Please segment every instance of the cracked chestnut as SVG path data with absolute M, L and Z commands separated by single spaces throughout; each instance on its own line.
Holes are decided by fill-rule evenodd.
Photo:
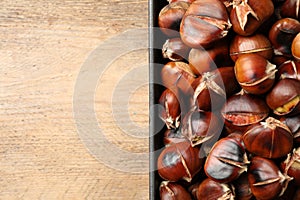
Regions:
M 236 35 L 233 39 L 230 44 L 230 55 L 232 60 L 235 61 L 242 55 L 249 54 L 258 54 L 264 57 L 268 60 L 272 58 L 273 53 L 273 49 L 271 44 L 268 38 L 261 34 L 255 34 L 251 36 L 244 36 Z
M 190 50 L 190 47 L 186 46 L 182 41 L 180 38 L 169 38 L 171 39 L 167 39 L 162 48 L 162 54 L 164 58 L 167 58 L 171 60 L 172 61 L 176 61 L 187 60 L 188 55 Z
M 240 143 L 237 139 L 230 137 L 226 137 L 219 140 L 215 143 L 210 152 L 205 162 L 204 169 L 207 176 L 213 180 L 217 182 L 223 183 L 227 183 L 237 179 L 243 172 L 247 171 L 247 166 L 249 163 L 247 156 L 246 151 L 242 143 Z
M 252 35 L 266 20 L 270 18 L 274 11 L 274 6 L 272 1 L 270 0 L 259 0 L 261 1 L 253 0 L 233 0 L 233 7 L 230 13 L 230 20 L 232 24 L 233 29 L 237 34 L 245 36 Z
M 273 110 L 274 114 L 281 116 L 286 115 L 296 115 L 300 113 L 300 80 L 294 79 L 286 78 L 278 81 L 272 89 L 267 95 L 266 98 L 266 102 L 271 109 Z
M 252 126 L 243 134 L 243 141 L 247 150 L 252 153 L 259 156 L 273 159 L 282 157 L 290 153 L 293 147 L 293 135 L 285 124 L 278 120 L 272 117 L 268 117 L 266 120 Z
M 286 125 L 288 126 L 294 137 L 294 144 L 295 146 L 299 146 L 300 144 L 300 115 L 295 115 L 297 116 L 287 117 L 281 117 L 280 120 L 281 121 Z
M 287 61 L 283 63 L 278 67 L 278 71 L 277 74 L 280 79 L 289 78 L 297 79 L 300 80 L 300 61 L 290 60 Z
M 180 28 L 180 32 L 181 38 L 185 44 L 193 48 L 206 48 L 212 45 L 216 41 L 226 36 L 231 26 L 225 5 L 221 1 L 217 0 L 195 0 L 190 6 L 186 12 L 182 20 Z
M 285 173 L 291 177 L 295 178 L 294 179 L 295 184 L 299 187 L 300 187 L 300 147 L 296 148 L 298 149 L 294 149 L 292 153 L 288 154 L 287 158 L 286 159 L 281 165 L 282 168 Z
M 192 146 L 195 146 L 203 143 L 214 138 L 218 138 L 221 134 L 221 133 L 223 126 L 223 121 L 212 112 L 206 112 L 196 109 L 197 110 L 192 110 L 187 113 L 182 121 L 182 135 L 186 137 L 190 141 Z
M 282 173 L 277 166 L 274 161 L 262 157 L 254 156 L 249 167 L 248 178 L 250 185 L 251 190 L 254 196 L 258 199 L 263 200 L 267 200 L 274 199 L 280 196 L 284 193 L 287 188 L 288 184 L 292 179 L 292 178 Z
M 157 163 L 158 172 L 161 177 L 166 180 L 176 182 L 174 181 L 184 180 L 191 183 L 193 177 L 199 172 L 203 165 L 203 158 L 199 158 L 199 148 L 191 146 L 190 142 L 184 141 L 185 142 L 176 143 L 166 147 L 160 154 L 158 158 Z
M 228 132 L 232 132 L 237 131 L 243 132 L 251 125 L 259 122 L 266 118 L 269 114 L 269 109 L 267 105 L 264 100 L 257 96 L 246 93 L 242 90 L 241 92 L 230 97 L 226 102 L 221 110 L 221 114 L 225 121 L 225 125 Z
M 246 54 L 248 55 L 243 55 L 238 58 L 235 63 L 234 69 L 236 78 L 239 83 L 244 90 L 250 93 L 255 94 L 263 94 L 270 90 L 273 85 L 275 81 L 275 75 L 277 71 L 276 66 L 268 61 L 267 59 L 257 54 Z
M 182 186 L 181 185 L 177 183 L 173 183 L 168 181 L 162 181 L 159 188 L 160 194 L 160 199 L 163 200 L 175 200 L 177 199 L 192 200 L 190 193 Z

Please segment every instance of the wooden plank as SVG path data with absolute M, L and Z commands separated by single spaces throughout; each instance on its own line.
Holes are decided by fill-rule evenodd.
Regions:
M 18 0 L 14 1 L 4 0 L 0 2 L 0 143 L 0 199 L 148 199 L 148 168 L 142 164 L 138 173 L 125 172 L 107 165 L 91 154 L 80 138 L 73 115 L 73 97 L 76 80 L 82 66 L 90 54 L 95 49 L 103 42 L 130 29 L 139 28 L 147 28 L 147 1 L 125 0 L 79 0 Z M 95 113 L 105 135 L 111 143 L 126 151 L 136 153 L 144 153 L 148 151 L 148 139 L 146 133 L 140 138 L 134 137 L 116 125 L 115 120 L 112 115 L 111 100 L 112 91 L 122 76 L 137 66 L 137 62 L 147 65 L 147 50 L 138 50 L 127 54 L 115 60 L 103 76 L 95 92 Z M 132 123 L 140 127 L 144 132 L 148 127 L 148 86 L 141 86 L 129 96 L 122 98 L 125 104 L 128 100 L 128 111 Z M 141 75 L 146 81 L 149 75 L 146 73 Z

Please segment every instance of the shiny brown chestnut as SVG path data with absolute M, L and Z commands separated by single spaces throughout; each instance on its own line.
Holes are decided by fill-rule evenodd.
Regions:
M 205 200 L 220 199 L 233 200 L 235 196 L 234 193 L 234 189 L 231 184 L 220 183 L 216 182 L 211 179 L 208 178 L 206 179 L 200 183 L 197 194 L 197 200 Z
M 286 125 L 288 126 L 294 137 L 294 146 L 299 146 L 300 144 L 300 115 L 295 115 L 297 116 L 287 117 L 281 117 L 280 120 L 281 121 Z
M 170 89 L 165 89 L 167 90 L 164 90 L 160 97 L 159 102 L 162 107 L 161 108 L 163 109 L 160 109 L 160 117 L 165 123 L 168 129 L 176 129 L 179 127 L 180 123 L 181 110 L 180 106 L 180 102 L 178 99 L 178 98 L 174 92 Z
M 272 89 L 267 95 L 266 98 L 266 102 L 271 109 L 273 110 L 274 114 L 281 116 L 284 115 L 296 115 L 300 113 L 300 81 L 296 79 L 285 78 L 278 81 Z
M 293 57 L 297 60 L 300 61 L 300 33 L 298 33 L 292 42 L 291 50 L 292 52 Z
M 272 46 L 268 38 L 261 34 L 255 34 L 251 36 L 244 36 L 236 35 L 233 39 L 230 44 L 230 56 L 233 61 L 236 61 L 241 55 L 248 54 L 258 54 L 264 57 L 268 60 L 272 58 L 273 52 Z
M 180 129 L 167 129 L 164 133 L 164 144 L 167 146 L 172 145 L 174 143 L 179 143 L 185 141 L 187 141 L 187 137 L 186 139 L 182 134 Z
M 243 172 L 247 171 L 247 166 L 249 163 L 246 152 L 242 143 L 238 142 L 235 138 L 226 137 L 217 141 L 212 148 L 205 162 L 204 169 L 205 172 L 208 177 L 217 182 L 223 183 L 227 183 L 237 179 Z
M 300 1 L 298 0 L 285 0 L 281 7 L 280 8 L 280 13 L 281 17 L 288 17 L 293 18 L 299 20 L 300 20 Z
M 288 185 L 292 178 L 286 175 L 282 174 L 282 173 L 277 166 L 274 161 L 262 157 L 254 156 L 249 167 L 248 178 L 250 185 L 251 190 L 254 196 L 258 199 L 263 200 L 267 200 L 274 199 L 282 195 L 285 191 Z
M 186 137 L 190 141 L 192 146 L 200 145 L 201 144 L 213 138 L 218 138 L 221 134 L 221 132 L 223 127 L 223 123 L 221 119 L 212 112 L 206 112 L 196 109 L 197 110 L 192 110 L 186 114 L 183 120 L 182 121 L 182 135 Z
M 275 158 L 279 158 L 283 157 L 289 153 L 290 153 L 293 147 L 293 135 L 289 129 L 285 124 L 278 120 L 272 117 L 268 117 L 266 120 L 256 124 L 250 127 L 243 135 L 243 141 L 247 150 L 251 153 L 262 157 L 274 159 Z
M 274 6 L 272 1 L 270 0 L 259 0 L 261 1 L 253 0 L 234 0 L 233 3 L 233 7 L 230 13 L 230 20 L 232 24 L 233 29 L 237 34 L 245 36 L 252 35 L 266 20 L 270 18 L 274 11 Z
M 188 55 L 190 50 L 190 47 L 186 46 L 182 41 L 181 38 L 169 38 L 171 39 L 167 39 L 162 48 L 162 53 L 163 57 L 171 60 L 172 61 L 176 61 L 187 60 Z
M 246 93 L 242 90 L 241 92 L 230 97 L 226 102 L 221 110 L 221 114 L 225 121 L 226 128 L 229 133 L 231 132 L 238 131 L 243 132 L 251 125 L 259 122 L 266 118 L 269 114 L 269 109 L 264 100 L 257 96 Z
M 193 72 L 197 75 L 198 75 L 214 70 L 218 67 L 228 66 L 232 65 L 230 58 L 228 54 L 229 52 L 229 46 L 227 41 L 223 40 L 217 42 L 210 48 L 205 49 L 201 48 L 195 49 L 194 47 L 189 53 L 188 59 L 189 63 L 189 64 Z
M 200 109 L 206 111 L 217 110 L 221 108 L 225 102 L 227 98 L 240 91 L 240 87 L 235 77 L 234 71 L 233 67 L 221 67 L 211 72 L 207 72 L 197 78 L 192 84 L 192 88 L 194 89 L 193 100 L 194 104 Z
M 241 56 L 237 59 L 234 67 L 236 78 L 239 83 L 244 90 L 250 93 L 255 94 L 263 94 L 270 90 L 273 85 L 275 81 L 275 75 L 277 71 L 276 66 L 263 57 L 257 54 L 246 54 L 248 55 L 243 55 Z
M 300 61 L 290 60 L 287 61 L 281 64 L 278 68 L 277 76 L 281 79 L 287 78 L 291 78 L 300 80 Z
M 162 181 L 159 188 L 160 194 L 160 199 L 163 200 L 178 200 L 176 199 L 192 200 L 192 198 L 189 192 L 182 186 L 180 184 L 167 181 Z
M 176 143 L 166 147 L 160 154 L 157 161 L 157 166 L 159 175 L 164 179 L 170 181 L 174 182 L 180 180 L 184 180 L 188 182 L 191 182 L 196 173 L 200 171 L 203 165 L 203 158 L 199 158 L 199 148 L 191 146 L 190 142 L 184 141 L 185 142 Z
M 180 34 L 182 39 L 184 43 L 193 48 L 206 48 L 212 45 L 216 41 L 226 36 L 231 26 L 225 5 L 221 1 L 217 0 L 195 0 L 190 6 L 186 12 L 182 20 L 180 28 Z
M 296 148 L 298 149 L 294 149 L 292 153 L 288 154 L 288 155 L 285 161 L 281 163 L 281 167 L 282 167 L 284 173 L 285 173 L 289 176 L 294 178 L 294 182 L 299 188 L 300 186 L 300 147 Z
M 294 19 L 290 18 L 284 18 L 275 22 L 271 28 L 269 32 L 269 39 L 273 46 L 275 55 L 282 55 L 291 57 L 291 48 L 292 42 L 295 37 L 300 30 L 300 22 Z
M 180 1 L 172 3 L 171 3 L 162 8 L 159 14 L 158 19 L 158 24 L 161 29 L 162 32 L 169 37 L 178 37 L 179 35 L 180 24 L 184 15 L 190 4 L 186 2 Z
M 185 94 L 189 94 L 193 93 L 192 84 L 196 77 L 191 70 L 188 64 L 183 62 L 177 61 L 179 62 L 169 62 L 163 66 L 162 70 L 161 71 L 161 76 L 163 85 L 167 88 L 174 88 L 174 87 L 178 88 Z

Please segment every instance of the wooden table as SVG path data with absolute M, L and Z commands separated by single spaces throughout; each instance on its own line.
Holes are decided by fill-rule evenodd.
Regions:
M 148 199 L 148 164 L 146 160 L 148 149 L 148 100 L 147 37 L 140 34 L 135 37 L 126 38 L 125 42 L 133 42 L 140 41 L 141 48 L 134 49 L 115 56 L 116 58 L 104 69 L 91 66 L 91 55 L 98 55 L 95 63 L 99 64 L 99 58 L 119 53 L 113 47 L 104 54 L 99 55 L 102 45 L 119 37 L 124 38 L 128 32 L 137 29 L 145 31 L 148 23 L 148 1 L 126 0 L 1 0 L 0 5 L 0 124 L 1 131 L 0 156 L 0 199 L 143 199 Z M 89 123 L 98 122 L 99 131 L 108 147 L 126 152 L 127 157 L 113 159 L 106 151 L 101 158 L 101 141 L 97 141 L 97 136 L 92 136 L 93 141 L 84 140 L 90 133 L 95 135 L 95 130 L 89 130 Z M 93 89 L 93 100 L 92 105 L 82 97 L 90 95 L 91 88 L 86 90 L 78 79 L 85 71 L 83 70 L 88 64 L 91 70 L 102 70 Z M 137 155 L 145 156 L 143 161 L 131 160 Z M 95 110 L 80 110 L 86 103 Z M 136 131 L 140 128 L 140 135 L 130 133 L 131 127 Z M 87 112 L 94 112 L 94 119 L 88 118 Z M 133 88 L 129 87 L 135 84 L 135 78 L 141 81 Z M 122 91 L 117 95 L 115 91 Z

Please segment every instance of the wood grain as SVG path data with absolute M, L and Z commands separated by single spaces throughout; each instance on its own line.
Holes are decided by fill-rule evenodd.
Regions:
M 18 0 L 14 1 L 2 0 L 0 4 L 0 135 L 0 199 L 148 199 L 148 166 L 141 165 L 139 172 L 135 173 L 125 172 L 107 165 L 91 154 L 78 135 L 76 124 L 73 117 L 73 96 L 76 79 L 81 67 L 90 53 L 104 41 L 129 29 L 140 28 L 147 28 L 148 1 L 124 0 Z M 129 53 L 114 61 L 109 69 L 103 75 L 95 92 L 95 105 L 96 115 L 107 138 L 111 143 L 126 151 L 142 153 L 148 152 L 148 144 L 147 131 L 141 138 L 135 137 L 115 124 L 111 109 L 111 93 L 121 77 L 140 63 L 147 67 L 147 50 L 141 50 Z M 130 116 L 129 120 L 144 131 L 148 129 L 148 86 L 142 85 L 122 100 L 128 103 L 128 112 Z M 148 81 L 148 73 L 141 76 Z

